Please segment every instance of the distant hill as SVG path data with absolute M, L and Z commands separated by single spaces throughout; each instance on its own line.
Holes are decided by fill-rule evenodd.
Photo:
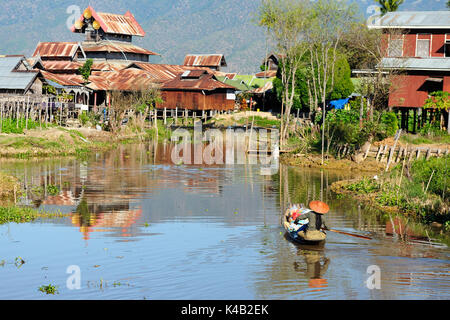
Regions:
M 162 54 L 162 57 L 152 58 L 151 62 L 181 64 L 185 55 L 189 53 L 224 53 L 228 64 L 227 72 L 253 73 L 258 71 L 263 58 L 268 50 L 264 30 L 255 25 L 254 17 L 261 0 L 153 0 L 149 1 L 137 0 L 84 0 L 80 1 L 66 0 L 51 1 L 47 0 L 15 0 L 2 3 L 0 14 L 0 54 L 20 54 L 31 55 L 39 41 L 78 41 L 82 39 L 79 35 L 71 33 L 65 25 L 69 15 L 67 8 L 76 3 L 82 10 L 90 4 L 99 12 L 124 13 L 128 10 L 132 12 L 147 33 L 144 39 L 135 39 L 136 44 Z M 399 10 L 446 10 L 445 0 L 406 0 Z M 355 0 L 359 4 L 362 14 L 371 14 L 366 9 L 376 3 L 372 0 Z

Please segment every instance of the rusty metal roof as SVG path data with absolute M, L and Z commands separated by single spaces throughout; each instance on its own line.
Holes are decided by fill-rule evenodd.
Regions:
M 215 79 L 214 75 L 210 73 L 206 73 L 198 79 L 182 79 L 181 74 L 174 79 L 164 83 L 161 88 L 163 90 L 180 90 L 184 91 L 196 90 L 212 91 L 218 89 L 227 89 L 236 90 L 236 88 L 221 82 Z
M 91 70 L 100 71 L 117 71 L 125 69 L 130 65 L 130 61 L 98 61 L 94 60 Z
M 256 77 L 259 78 L 269 78 L 276 77 L 277 73 L 277 71 L 275 70 L 267 70 L 255 74 Z
M 91 43 L 93 44 L 87 43 L 83 43 L 83 48 L 85 52 L 114 52 L 133 53 L 151 55 L 159 55 L 159 54 L 143 48 L 137 46 L 130 43 L 119 42 L 115 41 L 100 41 L 102 42 Z
M 188 66 L 195 66 L 214 67 L 227 66 L 224 56 L 225 55 L 219 54 L 209 54 L 207 55 L 187 55 L 185 58 L 183 65 Z
M 182 79 L 198 79 L 200 78 L 207 73 L 209 73 L 205 70 L 186 70 L 181 76 Z
M 108 13 L 96 12 L 90 5 L 88 8 L 91 12 L 94 19 L 99 22 L 101 27 L 105 33 L 127 35 L 144 37 L 146 33 L 133 16 L 129 10 L 124 15 Z M 84 22 L 84 18 L 82 14 L 78 20 Z M 76 32 L 75 26 L 72 26 L 72 32 Z
M 84 61 L 64 61 L 50 60 L 46 60 L 42 62 L 42 64 L 45 70 L 51 72 L 56 72 L 60 73 L 63 72 L 67 73 L 79 71 L 77 70 L 84 65 Z M 120 61 L 94 61 L 91 68 L 92 71 L 113 71 L 122 70 L 126 68 L 131 63 L 128 61 L 124 62 Z
M 138 68 L 146 71 L 153 77 L 155 82 L 163 82 L 174 79 L 180 74 L 188 70 L 209 70 L 209 68 L 203 67 L 190 67 L 179 65 L 160 64 L 142 63 L 137 62 L 130 65 L 129 68 Z
M 80 43 L 76 42 L 39 42 L 33 55 L 33 58 L 37 56 L 51 58 L 73 58 L 79 48 L 81 49 Z
M 67 61 L 57 61 L 47 60 L 42 62 L 43 65 L 45 70 L 52 72 L 56 71 L 75 72 L 82 66 L 83 66 L 83 63 L 79 62 Z
M 140 69 L 130 68 L 125 70 L 105 72 L 100 71 L 94 72 L 89 78 L 90 84 L 87 85 L 87 87 L 95 90 L 102 90 L 109 91 L 113 90 L 126 91 L 136 91 L 156 86 L 154 79 L 149 75 L 149 73 Z
M 77 86 L 82 87 L 84 82 L 84 81 L 81 75 L 71 74 L 56 74 L 46 71 L 41 71 L 41 73 L 44 77 L 44 78 L 52 81 L 64 86 Z
M 226 73 L 225 76 L 227 78 L 231 80 L 232 80 L 236 77 L 237 73 Z
M 255 90 L 250 91 L 251 93 L 260 94 L 267 92 L 273 89 L 273 84 L 270 80 L 269 82 L 266 82 L 262 87 L 254 89 Z

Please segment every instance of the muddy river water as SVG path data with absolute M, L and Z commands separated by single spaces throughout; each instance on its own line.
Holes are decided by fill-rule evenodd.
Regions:
M 218 299 L 406 299 L 450 299 L 450 251 L 446 245 L 429 241 L 413 241 L 396 232 L 402 225 L 398 218 L 375 213 L 354 201 L 337 197 L 330 189 L 330 184 L 336 180 L 353 177 L 351 173 L 338 173 L 282 166 L 274 175 L 264 174 L 258 164 L 204 166 L 175 164 L 170 161 L 170 145 L 125 145 L 110 152 L 92 155 L 85 159 L 70 158 L 24 161 L 2 161 L 0 169 L 20 177 L 26 192 L 21 202 L 32 207 L 65 213 L 63 218 L 39 219 L 30 223 L 0 225 L 0 299 Z M 295 244 L 288 240 L 280 223 L 283 209 L 287 203 L 307 203 L 315 198 L 329 203 L 331 211 L 326 215 L 328 227 L 373 237 L 367 240 L 330 232 L 324 247 L 308 247 Z M 53 296 L 46 295 L 37 289 L 48 284 L 56 286 L 59 293 Z

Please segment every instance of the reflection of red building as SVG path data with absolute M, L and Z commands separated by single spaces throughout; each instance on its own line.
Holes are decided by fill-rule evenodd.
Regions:
M 142 216 L 142 209 L 135 210 L 122 210 L 103 213 L 91 213 L 89 221 L 82 221 L 82 215 L 76 213 L 72 214 L 71 220 L 72 224 L 80 228 L 80 230 L 83 234 L 83 239 L 88 240 L 91 232 L 110 232 L 115 230 L 113 229 L 120 229 L 121 236 L 126 237 L 130 237 L 130 227 Z
M 421 126 L 427 121 L 427 114 L 425 110 L 416 111 L 423 106 L 430 93 L 437 91 L 450 91 L 450 11 L 426 11 L 422 12 L 390 12 L 374 21 L 368 28 L 383 29 L 382 48 L 384 57 L 380 65 L 383 70 L 398 71 L 399 75 L 394 76 L 389 97 L 389 107 L 402 112 L 402 128 L 407 129 L 410 109 L 414 111 L 414 132 L 416 129 L 416 125 Z M 430 117 L 433 110 L 428 110 L 428 117 Z M 446 119 L 448 128 L 448 112 Z M 416 118 L 420 112 L 420 119 Z
M 51 196 L 49 196 L 43 200 L 42 204 L 47 205 L 68 206 L 74 206 L 77 204 L 77 200 L 73 195 L 72 191 L 68 190 L 63 190 L 65 191 L 61 191 L 59 195 Z

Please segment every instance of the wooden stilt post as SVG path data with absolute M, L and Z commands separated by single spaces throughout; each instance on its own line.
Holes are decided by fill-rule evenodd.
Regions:
M 1 103 L 0 118 L 0 133 L 2 133 L 3 116 L 4 103 L 2 99 Z
M 417 119 L 417 108 L 414 108 L 413 111 L 414 120 L 413 123 L 413 131 L 414 135 L 416 133 Z
M 167 125 L 167 111 L 166 107 L 164 107 L 163 116 L 164 125 Z
M 178 107 L 176 107 L 175 110 L 175 125 L 178 125 Z
M 425 159 L 428 160 L 430 158 L 431 154 L 431 148 L 428 148 Z
M 47 127 L 48 121 L 48 109 L 49 101 L 48 97 L 46 101 L 45 114 L 45 124 Z
M 25 110 L 25 118 L 26 126 L 26 130 L 28 130 L 28 116 L 29 118 L 28 114 L 29 102 L 29 98 L 28 96 Z

